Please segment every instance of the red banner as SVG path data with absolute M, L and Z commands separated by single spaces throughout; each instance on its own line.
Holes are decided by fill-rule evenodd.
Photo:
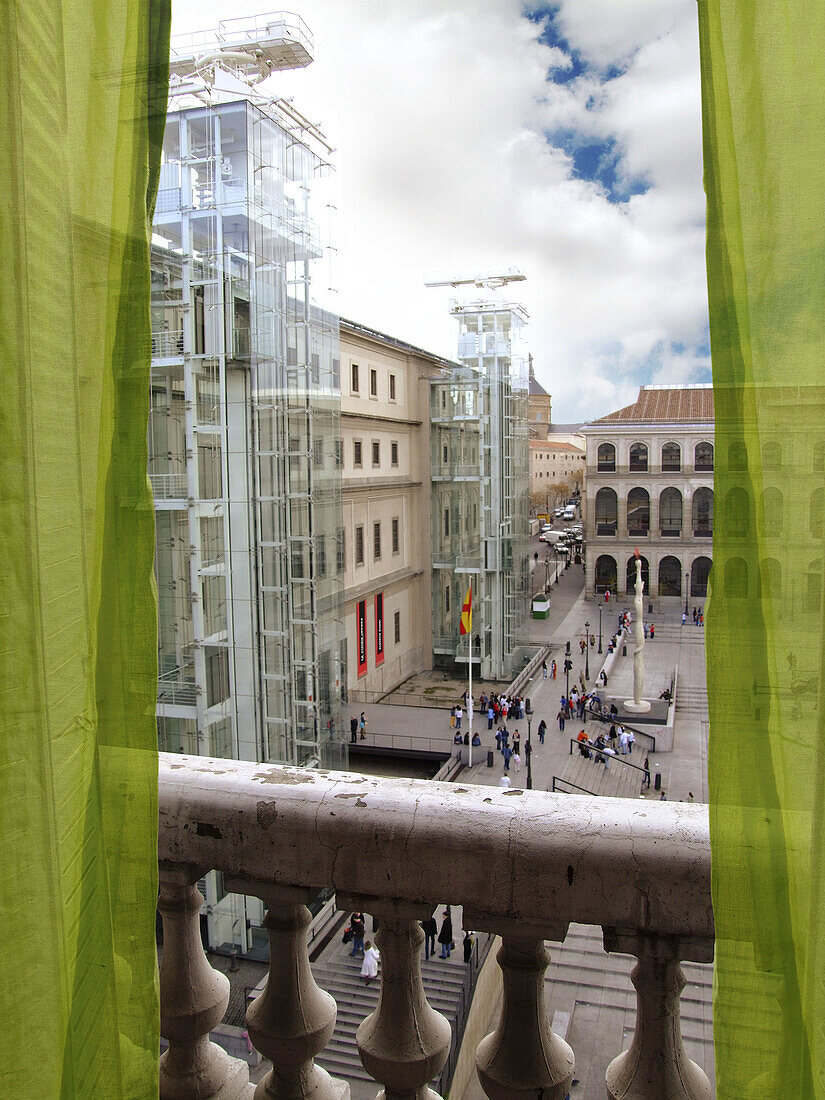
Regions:
M 375 597 L 375 637 L 376 655 L 375 659 L 376 667 L 384 663 L 384 616 L 383 593 L 378 593 Z
M 359 601 L 357 605 L 357 675 L 360 677 L 366 674 L 368 666 L 367 657 L 367 636 L 366 613 L 366 601 Z

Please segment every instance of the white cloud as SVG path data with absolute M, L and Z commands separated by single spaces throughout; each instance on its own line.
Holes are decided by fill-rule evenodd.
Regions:
M 362 0 L 308 0 L 295 6 L 315 33 L 316 62 L 306 70 L 274 77 L 270 84 L 321 125 L 336 145 L 341 197 L 338 228 L 341 313 L 442 354 L 453 356 L 457 337 L 446 307 L 450 292 L 423 289 L 424 279 L 521 267 L 529 277 L 517 290 L 532 314 L 531 343 L 537 375 L 553 396 L 556 420 L 601 415 L 632 400 L 639 381 L 684 378 L 697 371 L 706 323 L 696 0 L 562 0 L 557 18 L 573 48 L 599 70 L 622 64 L 624 73 L 604 84 L 592 73 L 556 86 L 545 82 L 548 68 L 570 69 L 569 57 L 536 41 L 539 28 L 523 18 L 521 0 L 408 0 L 404 5 Z M 546 142 L 544 134 L 561 129 L 616 143 L 624 180 L 645 179 L 651 187 L 618 207 L 597 184 L 573 177 L 571 157 Z M 230 9 L 215 0 L 174 0 L 175 29 L 199 29 L 224 17 L 258 13 L 260 3 L 235 0 Z

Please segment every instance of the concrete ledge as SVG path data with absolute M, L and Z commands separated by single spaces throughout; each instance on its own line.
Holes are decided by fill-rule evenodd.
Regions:
M 426 909 L 435 897 L 489 917 L 489 927 L 498 931 L 512 920 L 537 929 L 572 921 L 708 940 L 713 938 L 708 810 L 701 805 L 578 796 L 355 775 L 161 753 L 159 761 L 159 859 L 167 864 L 184 863 L 202 872 L 213 867 L 236 879 L 286 886 L 317 888 L 324 885 L 380 902 L 403 900 Z

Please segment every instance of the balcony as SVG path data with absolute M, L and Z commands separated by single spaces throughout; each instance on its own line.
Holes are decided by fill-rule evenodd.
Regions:
M 606 1074 L 607 1098 L 708 1098 L 712 1091 L 703 1071 L 684 1054 L 679 1018 L 683 960 L 711 961 L 713 950 L 708 817 L 706 806 L 571 796 L 311 771 L 276 766 L 160 754 L 160 902 L 165 942 L 161 971 L 161 1030 L 170 1046 L 161 1059 L 160 1096 L 177 1100 L 250 1097 L 246 1064 L 230 1058 L 207 1037 L 224 1015 L 229 983 L 207 964 L 200 939 L 198 879 L 210 868 L 222 871 L 226 888 L 264 899 L 271 960 L 267 989 L 246 1011 L 249 1038 L 274 1067 L 258 1088 L 259 1097 L 345 1098 L 350 1089 L 314 1064 L 335 1030 L 336 1004 L 314 981 L 307 956 L 308 901 L 322 885 L 335 889 L 340 905 L 378 916 L 382 974 L 378 1006 L 359 1026 L 356 1038 L 361 1061 L 389 1100 L 438 1096 L 426 1087 L 437 1078 L 451 1051 L 451 1026 L 426 1000 L 420 973 L 421 920 L 431 915 L 436 901 L 462 906 L 468 926 L 500 936 L 501 1015 L 474 1054 L 480 1083 L 490 1100 L 564 1100 L 573 1079 L 575 1052 L 550 1028 L 543 993 L 548 941 L 564 941 L 570 922 L 602 926 L 605 950 L 636 955 L 637 1027 L 629 1050 L 613 1059 Z

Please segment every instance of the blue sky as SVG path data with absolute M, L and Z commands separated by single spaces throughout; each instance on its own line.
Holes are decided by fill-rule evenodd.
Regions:
M 517 289 L 531 316 L 530 342 L 537 376 L 553 397 L 555 420 L 570 421 L 596 417 L 630 402 L 641 382 L 709 381 L 696 0 L 563 0 L 542 4 L 511 0 L 300 0 L 291 6 L 307 20 L 315 35 L 316 61 L 306 70 L 274 76 L 269 84 L 324 127 L 338 149 L 337 286 L 340 313 L 441 354 L 454 355 L 457 335 L 447 309 L 450 293 L 424 289 L 425 280 L 519 268 L 529 277 Z M 228 14 L 224 0 L 174 0 L 175 30 L 206 28 Z M 231 15 L 258 14 L 262 6 L 252 0 L 233 0 Z

